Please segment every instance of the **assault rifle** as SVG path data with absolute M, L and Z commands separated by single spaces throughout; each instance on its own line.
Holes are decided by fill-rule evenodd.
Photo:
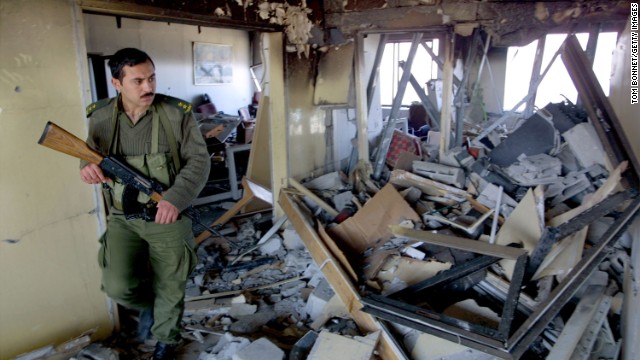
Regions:
M 153 207 L 162 200 L 163 185 L 141 174 L 124 162 L 112 156 L 104 156 L 89 147 L 84 141 L 50 121 L 46 125 L 38 144 L 97 165 L 101 168 L 105 176 L 109 177 L 113 179 L 118 178 L 125 184 L 147 195 L 151 198 L 150 202 L 145 206 L 148 208 Z M 219 232 L 201 223 L 197 218 L 184 210 L 183 214 L 212 233 L 224 238 Z
M 162 199 L 163 186 L 159 183 L 147 178 L 133 169 L 128 165 L 114 157 L 108 156 L 103 156 L 91 148 L 82 140 L 50 121 L 46 125 L 43 133 L 37 144 L 39 144 L 97 165 L 100 167 L 105 175 L 113 179 L 116 177 L 122 180 L 122 182 L 144 193 L 157 203 Z

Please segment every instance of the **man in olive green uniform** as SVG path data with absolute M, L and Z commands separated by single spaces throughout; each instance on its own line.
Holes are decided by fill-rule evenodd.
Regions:
M 109 179 L 97 165 L 82 162 L 80 173 L 81 179 L 88 184 L 106 184 L 104 194 L 110 207 L 107 230 L 101 240 L 99 260 L 102 271 L 102 288 L 112 299 L 125 306 L 141 310 L 141 335 L 146 338 L 144 324 L 158 340 L 153 359 L 174 359 L 173 351 L 180 338 L 180 324 L 183 312 L 186 280 L 196 263 L 191 221 L 180 214 L 201 191 L 209 175 L 210 163 L 206 145 L 192 113 L 190 104 L 172 97 L 156 94 L 155 64 L 146 53 L 137 49 L 125 48 L 115 53 L 109 61 L 113 83 L 119 96 L 92 104 L 86 109 L 89 120 L 88 145 L 98 152 L 125 160 L 131 166 L 164 186 L 163 199 L 156 204 L 149 202 L 149 198 L 122 183 L 119 178 Z

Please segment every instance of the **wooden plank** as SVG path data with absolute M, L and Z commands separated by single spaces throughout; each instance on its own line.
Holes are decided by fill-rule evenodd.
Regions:
M 263 95 L 260 100 L 252 139 L 251 151 L 249 157 L 246 176 L 255 182 L 265 187 L 270 188 L 271 172 L 270 166 L 271 162 L 271 155 L 269 149 L 269 130 L 270 124 L 269 111 L 269 97 Z
M 480 254 L 515 260 L 527 251 L 512 247 L 491 244 L 480 241 L 439 234 L 435 234 L 428 231 L 415 230 L 396 225 L 389 226 L 392 233 L 397 236 L 405 237 L 427 243 L 456 249 L 468 251 Z
M 354 282 L 357 282 L 357 275 L 346 256 L 335 242 L 326 232 L 318 220 L 317 222 L 318 232 L 320 236 L 324 243 L 335 257 L 339 260 L 345 270 L 351 277 Z
M 339 214 L 337 210 L 336 210 L 319 197 L 305 187 L 294 179 L 290 177 L 289 184 L 299 191 L 305 196 L 309 198 L 324 210 L 330 215 L 335 218 Z
M 270 125 L 269 150 L 271 154 L 270 164 L 271 168 L 270 188 L 273 193 L 273 216 L 277 218 L 283 216 L 283 212 L 277 203 L 275 198 L 280 192 L 281 187 L 286 186 L 286 182 L 289 177 L 288 154 L 287 148 L 289 143 L 288 134 L 288 119 L 285 104 L 284 65 L 283 32 L 273 32 L 271 33 L 263 34 L 264 43 L 268 49 L 268 65 L 267 70 L 269 83 L 268 88 L 270 99 L 269 115 L 270 119 Z
M 242 210 L 242 208 L 251 203 L 255 204 L 259 200 L 264 204 L 270 205 L 273 200 L 273 197 L 270 191 L 259 185 L 252 182 L 245 177 L 242 180 L 242 184 L 244 191 L 243 196 L 233 207 L 228 210 L 211 224 L 210 227 L 215 229 L 215 227 L 223 225 L 229 221 L 234 216 Z M 213 234 L 209 230 L 205 230 L 197 236 L 195 240 L 196 246 Z
M 415 187 L 419 189 L 425 194 L 433 196 L 440 196 L 450 194 L 466 198 L 470 197 L 469 193 L 463 190 L 420 176 L 404 170 L 396 169 L 391 172 L 390 182 L 396 185 L 404 187 Z
M 342 301 L 353 319 L 363 331 L 368 332 L 382 331 L 378 346 L 379 356 L 384 360 L 403 359 L 402 352 L 395 344 L 390 334 L 383 330 L 378 321 L 371 315 L 361 311 L 363 306 L 359 299 L 359 294 L 338 262 L 324 245 L 318 234 L 313 227 L 311 221 L 303 213 L 297 202 L 291 195 L 281 190 L 279 198 L 279 202 L 314 260 L 318 265 L 335 292 Z

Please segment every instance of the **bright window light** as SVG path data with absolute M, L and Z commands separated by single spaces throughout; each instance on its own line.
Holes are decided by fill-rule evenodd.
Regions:
M 381 104 L 387 106 L 391 106 L 394 98 L 398 90 L 398 84 L 402 76 L 402 72 L 398 65 L 399 61 L 406 61 L 411 46 L 411 42 L 391 42 L 386 44 L 380 66 L 380 84 Z M 427 81 L 437 78 L 438 74 L 438 66 L 421 44 L 417 49 L 411 70 L 412 74 L 426 93 L 426 85 Z M 420 101 L 419 96 L 408 82 L 403 99 L 402 105 L 409 106 L 414 101 Z M 439 44 L 438 39 L 436 39 L 425 42 L 433 51 L 437 56 Z
M 537 40 L 523 47 L 512 47 L 508 48 L 506 71 L 504 106 L 504 110 L 510 110 L 526 96 L 529 89 L 532 69 L 538 42 Z M 577 100 L 577 91 L 560 57 L 558 56 L 537 89 L 535 106 L 540 108 L 546 106 L 549 102 L 557 103 L 565 100 L 565 97 L 575 104 Z M 609 92 L 609 82 L 611 70 L 612 53 L 615 48 L 618 34 L 614 32 L 599 33 L 593 69 L 606 96 Z M 566 38 L 566 34 L 551 34 L 546 37 L 541 73 L 546 68 L 553 56 Z M 588 33 L 580 33 L 575 35 L 584 50 L 588 40 Z M 517 110 L 522 111 L 526 107 L 523 103 Z

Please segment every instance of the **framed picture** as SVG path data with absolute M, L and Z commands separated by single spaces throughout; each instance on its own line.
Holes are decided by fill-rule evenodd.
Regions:
M 231 83 L 233 79 L 232 64 L 232 45 L 225 45 L 197 42 L 193 42 L 194 85 L 213 85 Z

